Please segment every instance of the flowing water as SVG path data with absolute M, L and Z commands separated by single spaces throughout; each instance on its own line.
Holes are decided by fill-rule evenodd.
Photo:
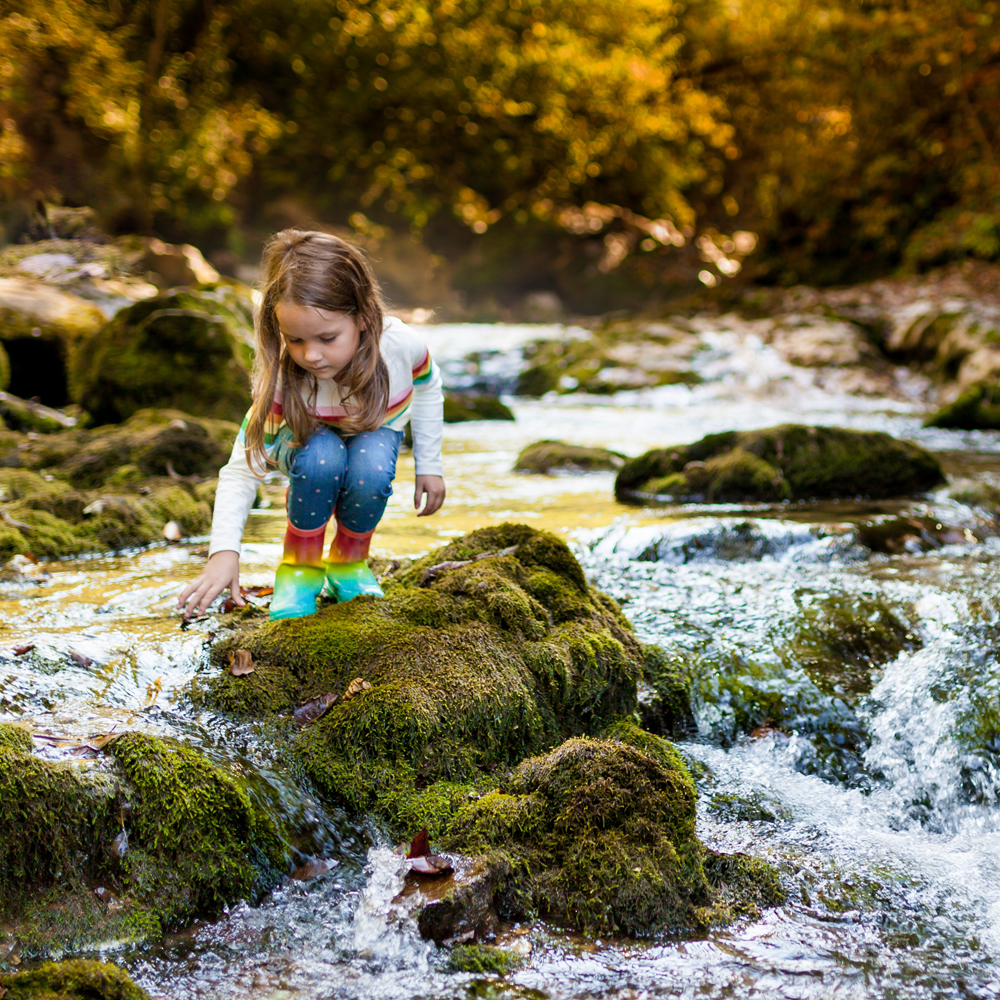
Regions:
M 31 724 L 39 754 L 63 758 L 104 732 L 140 729 L 185 739 L 245 775 L 254 794 L 303 832 L 297 848 L 340 862 L 313 882 L 288 881 L 257 906 L 241 904 L 214 922 L 194 925 L 150 948 L 106 950 L 157 998 L 325 998 L 956 997 L 1000 997 L 1000 531 L 985 511 L 957 502 L 947 490 L 909 503 L 627 508 L 613 502 L 611 474 L 541 477 L 510 472 L 519 448 L 543 437 L 611 447 L 629 454 L 727 429 L 761 427 L 789 421 L 887 430 L 937 451 L 953 479 L 1000 484 L 1000 434 L 928 431 L 920 428 L 920 380 L 900 371 L 892 400 L 852 396 L 810 370 L 791 367 L 751 334 L 705 322 L 693 364 L 703 383 L 593 397 L 512 400 L 516 422 L 451 424 L 445 434 L 449 500 L 439 516 L 417 519 L 412 509 L 412 459 L 401 458 L 397 490 L 376 540 L 383 555 L 415 556 L 477 526 L 514 520 L 555 531 L 570 540 L 594 583 L 617 597 L 642 639 L 662 645 L 689 674 L 695 691 L 698 737 L 680 745 L 700 784 L 699 833 L 708 846 L 763 856 L 777 866 L 788 891 L 787 905 L 700 939 L 644 944 L 584 940 L 544 925 L 508 928 L 505 942 L 530 955 L 522 969 L 503 980 L 447 972 L 446 954 L 420 939 L 410 916 L 393 902 L 404 880 L 401 865 L 378 830 L 323 809 L 306 788 L 297 787 L 247 729 L 189 711 L 181 692 L 201 666 L 217 617 L 182 628 L 172 602 L 204 560 L 203 542 L 38 567 L 0 586 L 0 719 Z M 423 329 L 452 386 L 510 389 L 521 364 L 521 345 L 538 336 L 582 337 L 583 331 L 539 327 L 441 326 Z M 894 628 L 898 643 L 872 667 L 862 655 L 847 672 L 824 672 L 823 648 L 845 616 Z M 270 507 L 253 512 L 244 549 L 244 584 L 269 584 L 283 523 L 277 482 Z

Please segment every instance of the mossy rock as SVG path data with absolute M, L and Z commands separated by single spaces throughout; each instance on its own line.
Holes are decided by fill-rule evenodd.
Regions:
M 0 976 L 0 996 L 5 1000 L 150 1000 L 149 994 L 134 983 L 125 971 L 112 963 L 78 959 L 67 961 L 45 963 L 35 968 Z
M 448 958 L 447 970 L 451 972 L 470 973 L 481 975 L 489 975 L 504 976 L 514 971 L 524 964 L 524 957 L 496 946 L 484 944 L 472 944 L 470 945 L 457 945 L 452 948 Z
M 250 402 L 248 368 L 252 326 L 251 304 L 234 290 L 222 285 L 212 290 L 183 290 L 140 301 L 116 314 L 104 327 L 82 341 L 69 360 L 68 375 L 71 399 L 90 413 L 98 424 L 124 420 L 145 407 L 176 408 L 195 415 L 240 421 Z
M 446 393 L 444 403 L 444 422 L 449 423 L 482 420 L 492 420 L 515 421 L 515 415 L 496 395 Z
M 577 734 L 596 733 L 611 720 L 634 711 L 643 652 L 614 601 L 589 586 L 578 563 L 562 540 L 524 525 L 506 524 L 473 532 L 383 580 L 386 597 L 328 606 L 312 617 L 265 624 L 217 644 L 212 651 L 213 672 L 192 690 L 196 702 L 236 716 L 269 719 L 288 725 L 291 752 L 326 797 L 360 814 L 375 812 L 399 833 L 412 835 L 426 823 L 436 835 L 474 783 L 494 781 L 494 772 Z M 369 681 L 373 687 L 347 703 L 337 704 L 313 725 L 300 730 L 287 719 L 292 708 L 327 692 L 341 693 L 355 676 Z M 252 675 L 233 678 L 226 667 L 228 652 L 237 646 L 250 650 L 257 668 Z
M 681 657 L 669 654 L 657 645 L 646 645 L 644 649 L 643 682 L 639 692 L 639 710 L 643 728 L 654 734 L 675 739 L 697 733 L 697 727 L 692 708 L 691 699 L 692 682 L 685 663 Z
M 953 402 L 942 407 L 924 421 L 924 426 L 948 429 L 975 430 L 1000 430 L 1000 386 L 989 384 L 977 384 L 966 389 Z
M 712 434 L 693 444 L 652 450 L 626 463 L 616 478 L 615 495 L 620 502 L 641 503 L 662 496 L 690 502 L 772 502 L 782 500 L 830 499 L 860 496 L 879 498 L 905 495 L 927 490 L 944 481 L 940 464 L 929 452 L 910 442 L 899 441 L 884 433 L 789 424 L 763 430 Z
M 258 898 L 286 869 L 286 860 L 276 827 L 228 770 L 223 770 L 192 749 L 139 733 L 127 733 L 112 742 L 98 762 L 54 762 L 33 756 L 31 736 L 15 726 L 0 724 L 0 922 L 17 939 L 22 955 L 41 955 L 109 940 L 140 940 L 199 915 L 212 915 L 236 900 Z M 128 839 L 124 854 L 117 838 L 124 829 Z M 98 885 L 106 890 L 103 901 L 93 892 Z
M 630 724 L 619 724 L 608 733 L 612 739 L 573 738 L 548 754 L 523 761 L 498 788 L 461 808 L 449 828 L 448 841 L 464 851 L 507 855 L 510 874 L 498 891 L 505 900 L 506 918 L 539 914 L 592 935 L 622 935 L 645 938 L 695 931 L 753 910 L 755 904 L 773 905 L 783 898 L 775 872 L 761 861 L 759 877 L 741 891 L 722 878 L 728 897 L 708 880 L 705 870 L 706 851 L 695 834 L 697 792 L 687 769 L 673 745 Z
M 573 445 L 558 440 L 543 440 L 529 445 L 521 451 L 514 467 L 514 471 L 545 474 L 555 471 L 581 472 L 604 471 L 617 471 L 625 464 L 625 456 L 605 448 Z

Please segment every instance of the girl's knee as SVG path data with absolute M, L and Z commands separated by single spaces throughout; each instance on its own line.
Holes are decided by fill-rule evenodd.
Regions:
M 347 449 L 339 436 L 325 428 L 318 428 L 296 453 L 291 468 L 292 479 L 306 478 L 331 483 L 342 483 L 347 463 Z

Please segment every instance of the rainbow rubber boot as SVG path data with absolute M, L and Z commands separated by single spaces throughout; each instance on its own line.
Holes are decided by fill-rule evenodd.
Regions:
M 269 615 L 271 620 L 302 617 L 314 614 L 317 610 L 316 601 L 324 584 L 324 572 L 322 564 L 322 554 L 326 525 L 310 531 L 302 531 L 287 523 L 283 558 L 276 571 L 274 593 L 271 601 Z
M 374 531 L 363 534 L 350 531 L 338 523 L 336 535 L 333 539 L 327 559 L 324 563 L 327 588 L 339 604 L 361 595 L 385 596 L 366 560 Z

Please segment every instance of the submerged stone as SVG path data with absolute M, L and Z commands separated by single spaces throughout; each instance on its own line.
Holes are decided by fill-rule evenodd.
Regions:
M 533 473 L 548 474 L 554 471 L 580 472 L 603 471 L 616 471 L 624 465 L 625 457 L 619 453 L 605 448 L 573 445 L 558 440 L 544 440 L 529 445 L 521 451 L 514 467 L 514 471 Z
M 616 479 L 615 498 L 624 503 L 642 503 L 660 497 L 697 502 L 771 502 L 783 500 L 831 499 L 860 496 L 883 498 L 925 491 L 944 481 L 940 464 L 929 452 L 911 442 L 899 441 L 884 433 L 790 424 L 758 431 L 733 431 L 710 435 L 693 444 L 652 450 L 626 463 Z
M 248 374 L 252 325 L 251 303 L 235 290 L 222 285 L 212 290 L 182 290 L 144 300 L 118 313 L 98 331 L 83 339 L 70 358 L 68 368 L 70 396 L 101 424 L 123 420 L 148 406 L 176 408 L 200 416 L 240 421 L 250 403 Z
M 111 963 L 78 959 L 67 961 L 45 963 L 35 968 L 5 975 L 0 972 L 0 996 L 7 1000 L 150 1000 L 148 993 L 134 983 L 124 970 Z
M 0 923 L 17 940 L 22 956 L 46 955 L 69 948 L 82 948 L 113 940 L 141 940 L 194 917 L 213 914 L 240 899 L 254 899 L 277 880 L 286 863 L 276 828 L 234 777 L 192 749 L 138 733 L 127 733 L 110 743 L 97 762 L 54 762 L 33 756 L 31 735 L 16 726 L 0 724 Z
M 497 420 L 512 421 L 516 418 L 510 408 L 495 395 L 466 393 L 449 393 L 445 394 L 444 409 L 444 422 L 451 423 L 481 420 Z

